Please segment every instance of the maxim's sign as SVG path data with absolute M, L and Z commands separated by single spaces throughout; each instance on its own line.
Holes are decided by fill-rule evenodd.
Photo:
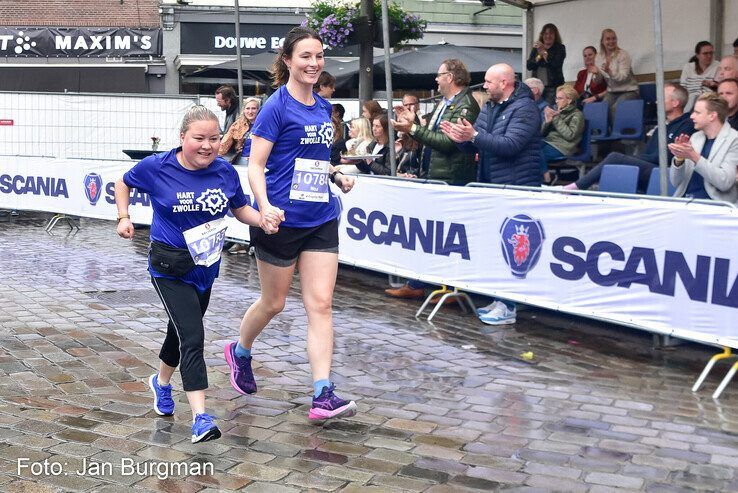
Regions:
M 0 56 L 15 57 L 117 57 L 140 56 L 161 56 L 161 29 L 97 28 L 0 27 Z

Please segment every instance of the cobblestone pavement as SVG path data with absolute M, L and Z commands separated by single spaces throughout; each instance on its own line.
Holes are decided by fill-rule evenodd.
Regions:
M 61 224 L 51 237 L 42 230 L 46 215 L 23 213 L 18 219 L 0 215 L 0 375 L 0 491 L 152 491 L 179 492 L 212 491 L 517 491 L 738 491 L 738 389 L 732 384 L 717 403 L 709 397 L 728 366 L 723 364 L 704 390 L 694 395 L 689 388 L 713 349 L 689 344 L 670 351 L 651 349 L 650 334 L 532 309 L 521 311 L 516 326 L 489 328 L 457 309 L 445 308 L 432 324 L 412 318 L 418 303 L 389 301 L 382 293 L 387 277 L 349 268 L 340 269 L 335 306 L 336 348 L 334 377 L 341 394 L 357 399 L 360 413 L 348 420 L 317 426 L 307 423 L 310 381 L 305 351 L 305 316 L 296 288 L 291 293 L 285 310 L 264 332 L 254 348 L 259 392 L 254 396 L 238 396 L 230 387 L 222 354 L 223 345 L 236 337 L 240 316 L 259 293 L 254 259 L 246 255 L 226 256 L 206 320 L 206 358 L 209 368 L 208 406 L 224 432 L 222 440 L 190 445 L 190 412 L 183 392 L 175 392 L 176 417 L 160 418 L 151 410 L 151 396 L 143 380 L 154 371 L 165 328 L 165 314 L 145 273 L 146 229 L 132 243 L 117 238 L 111 222 L 84 220 L 78 235 L 64 238 Z M 529 350 L 535 354 L 530 362 L 519 355 Z

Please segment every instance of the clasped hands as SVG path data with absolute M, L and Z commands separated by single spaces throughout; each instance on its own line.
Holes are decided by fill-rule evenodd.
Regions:
M 267 206 L 259 210 L 260 215 L 259 226 L 266 234 L 273 234 L 279 231 L 279 224 L 285 220 L 284 211 L 281 209 L 268 204 Z
M 668 148 L 677 159 L 689 159 L 695 163 L 699 160 L 700 156 L 693 147 L 689 137 L 685 134 L 681 134 L 670 144 L 668 144 Z
M 457 143 L 468 142 L 474 137 L 475 130 L 472 124 L 467 120 L 463 118 L 459 118 L 455 124 L 450 121 L 442 121 L 439 126 L 440 130 L 453 141 Z

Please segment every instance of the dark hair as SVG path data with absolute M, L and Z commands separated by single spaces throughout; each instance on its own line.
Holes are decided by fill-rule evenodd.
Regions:
M 583 52 L 588 49 L 589 49 L 593 51 L 596 56 L 597 52 L 597 49 L 593 46 L 589 45 L 591 46 L 587 46 L 582 50 Z
M 724 79 L 718 83 L 718 90 L 721 85 L 725 83 L 731 83 L 735 84 L 738 89 L 738 79 L 734 78 L 726 78 L 728 79 Z
M 284 59 L 292 56 L 295 44 L 304 39 L 316 39 L 322 43 L 320 36 L 313 30 L 304 26 L 298 26 L 293 28 L 288 32 L 284 42 L 277 54 L 271 69 L 271 74 L 272 84 L 275 88 L 285 84 L 289 78 L 289 71 Z
M 338 114 L 339 118 L 343 119 L 345 115 L 345 108 L 342 104 L 338 103 L 334 104 L 332 104 L 332 113 Z
M 362 108 L 365 108 L 370 114 L 370 120 L 377 118 L 383 111 L 383 110 L 379 103 L 373 100 L 367 100 L 362 104 Z
M 696 44 L 695 49 L 695 55 L 690 58 L 689 62 L 695 64 L 695 70 L 698 74 L 702 74 L 702 70 L 700 69 L 698 60 L 697 56 L 700 52 L 703 47 L 708 46 L 714 46 L 708 41 L 701 41 Z
M 539 34 L 538 42 L 543 43 L 543 35 L 546 30 L 552 30 L 554 34 L 554 44 L 562 44 L 562 40 L 558 29 L 555 24 L 551 23 L 546 23 L 542 28 Z
M 215 94 L 220 94 L 225 99 L 229 101 L 230 105 L 234 105 L 237 100 L 237 96 L 235 91 L 232 87 L 227 85 L 223 85 L 216 89 Z
M 344 139 L 344 125 L 342 119 L 333 113 L 331 116 L 331 122 L 333 127 L 334 133 L 333 142 L 334 144 L 340 140 Z
M 465 64 L 460 59 L 447 59 L 442 62 L 442 65 L 445 65 L 448 72 L 452 75 L 454 84 L 458 86 L 468 86 L 471 80 L 471 76 Z
M 674 82 L 667 82 L 664 87 L 671 87 L 673 90 L 673 96 L 680 104 L 680 108 L 684 109 L 688 102 L 689 96 L 688 92 L 681 84 Z
M 378 119 L 383 128 L 384 133 L 386 138 L 389 144 L 389 141 L 388 117 L 386 113 L 383 112 L 378 115 L 373 117 L 372 123 L 373 125 L 373 121 Z
M 328 72 L 322 71 L 316 83 L 314 84 L 313 89 L 314 92 L 319 92 L 321 87 L 322 86 L 331 87 L 335 87 L 336 78 Z
M 737 37 L 734 41 L 732 46 L 735 48 L 738 48 L 738 39 Z

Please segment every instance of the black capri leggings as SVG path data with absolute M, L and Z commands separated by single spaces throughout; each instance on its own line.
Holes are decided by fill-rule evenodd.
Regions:
M 204 332 L 203 317 L 208 307 L 211 289 L 201 293 L 191 285 L 178 280 L 152 277 L 152 282 L 160 298 L 169 317 L 166 336 L 159 354 L 160 360 L 169 366 L 174 367 L 180 366 L 180 370 L 184 391 L 205 390 L 208 386 L 207 372 L 204 357 Z

